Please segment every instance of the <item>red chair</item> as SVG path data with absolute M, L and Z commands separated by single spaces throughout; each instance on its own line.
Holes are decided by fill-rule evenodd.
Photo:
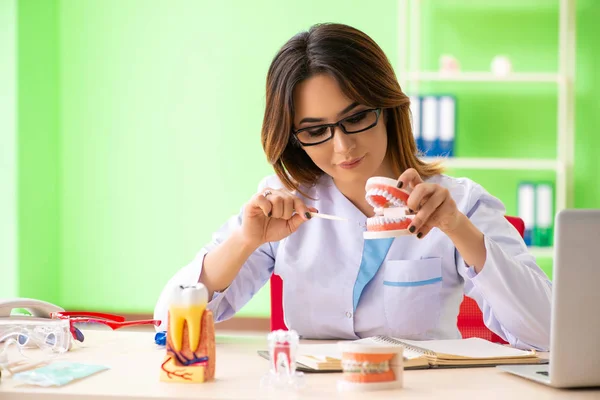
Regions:
M 508 343 L 499 336 L 488 329 L 483 322 L 483 315 L 476 302 L 472 299 L 470 297 L 464 296 L 461 304 L 457 321 L 457 326 L 463 338 L 476 337 L 482 338 L 493 342 L 502 343 Z M 509 216 L 505 217 L 517 230 L 523 238 L 525 227 L 524 222 L 521 218 Z
M 502 338 L 491 331 L 486 327 L 483 321 L 483 315 L 476 302 L 471 298 L 464 296 L 460 309 L 457 321 L 457 326 L 463 338 L 476 337 L 483 338 L 492 342 L 507 343 Z M 282 296 L 283 286 L 281 278 L 277 275 L 273 274 L 270 280 L 271 310 L 271 330 L 287 330 L 284 320 L 282 300 Z M 523 220 L 517 217 L 506 216 L 506 219 L 515 227 L 523 238 L 525 228 Z
M 271 312 L 271 316 L 270 321 L 271 331 L 276 330 L 286 330 L 288 329 L 284 321 L 284 317 L 282 299 L 283 285 L 282 280 L 277 274 L 273 274 L 270 279 Z

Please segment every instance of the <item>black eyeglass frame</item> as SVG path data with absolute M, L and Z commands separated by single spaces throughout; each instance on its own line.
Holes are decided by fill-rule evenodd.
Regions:
M 299 129 L 297 130 L 292 130 L 292 134 L 296 141 L 306 147 L 318 145 L 328 141 L 333 138 L 335 132 L 335 128 L 339 126 L 344 133 L 349 135 L 359 133 L 371 129 L 377 125 L 381 114 L 382 108 L 374 108 L 370 109 L 364 110 L 361 111 L 346 117 L 334 123 L 328 124 L 317 125 Z M 376 119 L 374 123 L 367 127 L 357 131 L 349 131 L 344 127 L 343 122 L 347 120 L 355 117 L 362 114 L 368 113 L 375 111 L 376 115 Z M 320 128 L 329 128 L 331 134 L 325 139 L 321 141 L 314 143 L 304 143 L 298 138 L 298 134 L 304 131 L 312 130 Z

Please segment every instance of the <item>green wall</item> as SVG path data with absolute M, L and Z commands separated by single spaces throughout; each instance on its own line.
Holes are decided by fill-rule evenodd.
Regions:
M 16 87 L 16 3 L 12 0 L 0 1 L 0 297 L 13 297 L 17 295 L 17 253 L 16 249 L 17 229 L 17 205 L 15 188 L 17 180 L 16 163 Z
M 175 271 L 190 261 L 212 233 L 252 195 L 261 176 L 271 173 L 259 143 L 264 100 L 265 75 L 273 55 L 290 36 L 318 21 L 345 22 L 367 32 L 380 44 L 394 65 L 397 60 L 397 1 L 389 0 L 373 2 L 323 1 L 283 2 L 274 0 L 213 2 L 177 1 L 101 1 L 63 0 L 18 3 L 19 239 L 19 294 L 50 299 L 67 308 L 94 309 L 123 312 L 150 312 L 164 283 Z M 462 0 L 424 10 L 427 22 L 423 24 L 425 66 L 435 68 L 439 53 L 452 53 L 460 59 L 464 69 L 487 69 L 494 53 L 510 54 L 519 70 L 556 70 L 556 7 L 522 7 L 517 3 L 493 9 L 479 1 L 473 10 Z M 556 126 L 556 90 L 552 85 L 462 85 L 438 84 L 422 87 L 430 92 L 451 91 L 459 96 L 458 154 L 466 156 L 553 157 Z M 589 0 L 578 4 L 576 194 L 576 207 L 597 207 L 600 194 L 596 185 L 600 172 L 594 150 L 600 143 L 593 127 L 600 126 L 598 107 L 598 49 L 600 5 Z M 516 184 L 521 178 L 552 180 L 552 174 L 478 171 L 449 171 L 474 178 L 506 202 L 508 213 L 516 214 Z M 265 287 L 239 314 L 248 316 L 268 315 L 268 291 Z M 539 261 L 550 276 L 551 259 Z M 508 25 L 512 34 L 496 34 Z M 33 276 L 43 277 L 35 284 Z
M 59 202 L 61 198 L 59 168 L 61 155 L 59 130 L 60 102 L 58 15 L 58 4 L 53 1 L 19 1 L 17 15 L 17 35 L 18 39 L 17 58 L 18 77 L 17 84 L 17 105 L 18 143 L 17 160 L 18 180 L 17 187 L 18 209 L 18 245 L 19 271 L 18 294 L 23 297 L 32 297 L 60 303 L 62 289 L 59 285 L 58 275 L 62 272 L 59 255 L 61 243 L 59 232 L 60 219 Z
M 364 2 L 320 1 L 296 2 L 267 1 L 243 2 L 154 1 L 151 8 L 146 1 L 93 1 L 65 0 L 60 3 L 61 93 L 61 249 L 60 302 L 66 307 L 104 309 L 134 312 L 151 311 L 163 285 L 176 270 L 190 261 L 215 230 L 253 194 L 260 179 L 271 170 L 262 152 L 259 139 L 264 103 L 265 77 L 270 61 L 284 41 L 300 30 L 319 20 L 344 21 L 369 31 L 394 60 L 396 39 L 395 15 L 381 11 L 394 8 L 395 0 L 384 1 L 377 8 Z M 241 314 L 264 315 L 268 297 L 264 290 Z
M 600 69 L 600 45 L 598 41 L 600 34 L 600 27 L 598 23 L 600 19 L 600 3 L 591 0 L 585 1 L 580 1 L 577 16 L 580 25 L 577 30 L 578 40 L 577 45 L 576 118 L 575 171 L 575 208 L 600 208 L 600 185 L 595 184 L 600 181 L 600 159 L 596 153 L 600 146 L 600 134 L 598 130 L 600 126 Z

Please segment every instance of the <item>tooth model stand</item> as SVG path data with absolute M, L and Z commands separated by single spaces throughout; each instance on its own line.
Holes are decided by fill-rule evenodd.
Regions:
M 363 235 L 365 239 L 377 239 L 397 237 L 411 234 L 408 229 L 414 215 L 410 214 L 406 205 L 410 192 L 400 189 L 396 187 L 397 181 L 386 177 L 373 177 L 367 180 L 366 187 L 366 200 L 375 209 L 375 216 L 367 219 L 367 230 Z
M 211 311 L 206 309 L 208 301 L 208 292 L 205 286 L 200 283 L 193 286 L 178 286 L 172 295 L 169 307 L 168 325 L 166 343 L 166 355 L 161 366 L 160 380 L 166 382 L 193 383 L 200 383 L 213 380 L 215 372 L 215 336 L 213 316 Z

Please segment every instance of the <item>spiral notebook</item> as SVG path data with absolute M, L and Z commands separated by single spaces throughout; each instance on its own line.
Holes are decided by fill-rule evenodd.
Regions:
M 478 338 L 474 338 L 451 340 L 437 340 L 417 341 L 400 339 L 384 336 L 376 336 L 354 341 L 358 343 L 369 344 L 397 345 L 405 347 L 403 352 L 405 369 L 417 369 L 447 367 L 473 367 L 492 366 L 512 364 L 536 364 L 547 363 L 546 359 L 539 357 L 535 350 L 527 351 L 513 348 Z M 300 344 L 296 359 L 298 369 L 308 372 L 342 372 L 341 359 L 341 354 L 336 344 L 317 344 L 304 346 Z M 268 359 L 268 353 L 260 355 Z

